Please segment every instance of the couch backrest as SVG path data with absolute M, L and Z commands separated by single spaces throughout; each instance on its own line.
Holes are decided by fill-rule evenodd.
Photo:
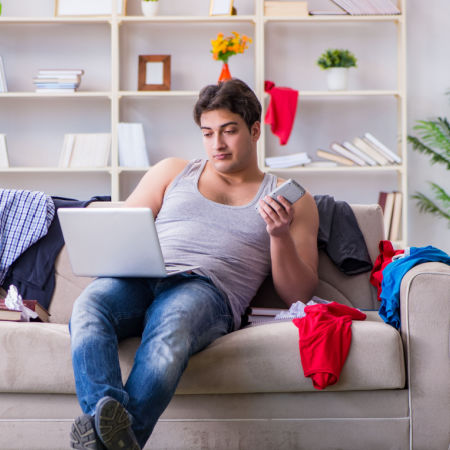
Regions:
M 367 309 L 378 309 L 378 305 L 375 288 L 369 284 L 369 272 L 352 276 L 348 276 L 339 271 L 322 250 L 319 256 L 319 274 L 320 282 L 315 294 L 320 297 L 357 307 Z M 73 275 L 66 248 L 64 246 L 55 263 L 56 281 L 54 295 L 49 309 L 51 314 L 51 322 L 68 323 L 74 301 L 92 279 L 88 277 L 78 277 Z M 378 243 L 383 237 L 383 224 L 381 208 L 377 205 L 352 205 L 357 221 L 365 239 L 371 258 L 374 262 L 378 254 Z M 261 287 L 252 302 L 253 305 L 285 308 L 286 306 L 276 293 L 270 277 L 268 277 Z M 102 202 L 93 203 L 90 207 L 109 207 L 121 205 L 120 203 Z
M 322 249 L 319 253 L 319 284 L 315 294 L 319 297 L 356 307 L 366 309 L 378 309 L 379 305 L 376 294 L 376 289 L 369 283 L 370 272 L 349 276 L 341 272 Z M 365 240 L 372 262 L 374 262 L 379 252 L 378 247 L 380 240 L 384 239 L 384 234 L 382 210 L 379 205 L 351 205 L 356 218 Z M 272 279 L 268 277 L 253 300 L 251 305 L 258 306 L 286 308 L 285 304 L 278 296 L 273 288 Z

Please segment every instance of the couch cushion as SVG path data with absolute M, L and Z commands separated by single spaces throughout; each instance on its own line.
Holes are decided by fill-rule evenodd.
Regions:
M 314 391 L 311 380 L 303 376 L 298 347 L 298 329 L 289 321 L 252 327 L 237 331 L 218 339 L 203 351 L 192 357 L 178 387 L 177 394 L 284 392 Z M 0 392 L 69 393 L 75 393 L 70 352 L 70 340 L 67 325 L 57 324 L 0 322 L 0 346 L 2 353 L 0 360 Z M 405 383 L 403 352 L 400 335 L 395 329 L 378 320 L 376 313 L 368 313 L 369 318 L 363 322 L 354 321 L 352 325 L 353 338 L 349 355 L 337 384 L 327 390 L 363 390 L 403 388 Z M 120 346 L 120 357 L 124 380 L 128 376 L 139 340 L 135 338 L 124 341 Z

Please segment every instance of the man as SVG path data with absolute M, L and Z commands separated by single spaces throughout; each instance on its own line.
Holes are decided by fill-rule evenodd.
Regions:
M 76 419 L 72 429 L 72 448 L 87 449 L 139 449 L 144 446 L 160 416 L 170 401 L 191 355 L 201 350 L 217 338 L 238 328 L 241 316 L 264 279 L 271 270 L 277 292 L 289 305 L 298 300 L 309 301 L 317 282 L 317 243 L 318 215 L 314 200 L 309 192 L 293 205 L 279 196 L 280 205 L 267 195 L 283 181 L 258 169 L 256 148 L 261 130 L 261 105 L 252 90 L 242 81 L 234 79 L 219 85 L 209 85 L 202 90 L 194 109 L 194 118 L 202 131 L 207 160 L 186 161 L 178 158 L 170 158 L 160 161 L 147 172 L 126 202 L 127 206 L 150 207 L 154 214 L 165 262 L 201 266 L 193 272 L 160 279 L 124 278 L 100 278 L 91 283 L 76 301 L 71 320 L 72 357 L 78 398 L 84 414 Z M 141 344 L 136 354 L 134 365 L 126 384 L 122 384 L 117 352 L 117 341 L 132 336 L 142 336 Z

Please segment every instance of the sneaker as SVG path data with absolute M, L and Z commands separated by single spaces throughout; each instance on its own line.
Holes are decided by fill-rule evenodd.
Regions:
M 86 413 L 76 418 L 72 426 L 70 435 L 71 441 L 70 446 L 72 449 L 85 450 L 104 450 L 105 448 L 96 434 L 95 427 L 94 418 Z
M 108 450 L 141 450 L 131 427 L 131 422 L 129 414 L 123 406 L 118 401 L 111 397 L 103 397 L 97 404 L 95 418 L 95 428 L 99 437 Z

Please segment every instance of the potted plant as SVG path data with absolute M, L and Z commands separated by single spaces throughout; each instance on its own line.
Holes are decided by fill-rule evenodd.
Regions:
M 348 69 L 351 67 L 357 67 L 356 63 L 357 60 L 353 53 L 345 49 L 328 49 L 321 55 L 317 61 L 317 65 L 322 69 L 327 71 L 327 81 L 329 90 L 343 90 L 347 89 Z
M 153 16 L 157 15 L 159 7 L 159 0 L 141 0 L 141 9 L 144 16 Z
M 426 155 L 431 158 L 431 164 L 441 164 L 450 171 L 450 124 L 446 118 L 438 117 L 437 120 L 419 120 L 413 128 L 418 132 L 419 137 L 408 135 L 408 142 L 412 144 L 413 149 Z M 416 200 L 419 211 L 430 213 L 440 218 L 446 219 L 450 228 L 450 193 L 446 191 L 443 187 L 433 182 L 429 182 L 435 198 L 431 198 L 420 192 L 415 193 L 412 198 Z

